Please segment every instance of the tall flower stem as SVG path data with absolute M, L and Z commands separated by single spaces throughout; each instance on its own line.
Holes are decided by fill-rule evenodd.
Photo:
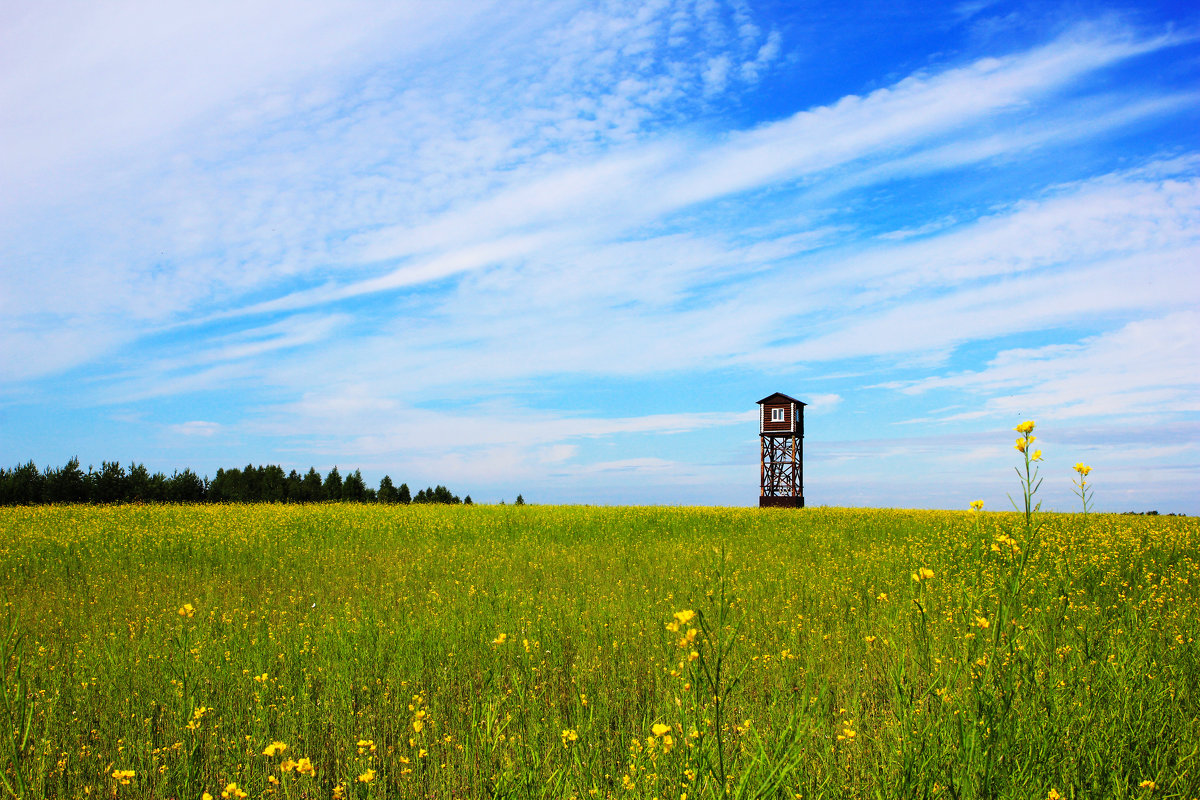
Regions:
M 1093 468 L 1080 462 L 1074 466 L 1074 471 L 1078 472 L 1078 479 L 1074 481 L 1075 487 L 1075 494 L 1080 497 L 1082 505 L 1082 512 L 1085 516 L 1089 513 L 1091 505 L 1091 495 L 1092 489 L 1087 483 L 1087 476 Z
M 1040 500 L 1035 504 L 1033 499 L 1041 484 L 1036 463 L 1042 460 L 1040 449 L 1034 450 L 1032 446 L 1037 437 L 1032 435 L 1035 425 L 1034 421 L 1028 420 L 1018 425 L 1014 430 L 1023 435 L 1016 439 L 1014 446 L 1023 456 L 1023 472 L 1020 466 L 1015 468 L 1022 485 L 1024 521 L 1027 535 L 1032 535 L 1034 527 L 1034 514 L 1040 510 Z M 1012 501 L 1015 508 L 1020 512 L 1022 508 Z

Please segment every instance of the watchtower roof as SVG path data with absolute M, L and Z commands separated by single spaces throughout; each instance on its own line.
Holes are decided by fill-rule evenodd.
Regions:
M 784 402 L 795 403 L 802 406 L 806 405 L 805 403 L 780 392 L 776 392 L 758 401 L 757 404 L 762 405 L 768 403 L 779 403 Z

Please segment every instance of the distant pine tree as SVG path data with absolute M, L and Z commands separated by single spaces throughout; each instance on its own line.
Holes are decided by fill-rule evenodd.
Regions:
M 150 476 L 144 464 L 131 463 L 127 476 L 125 494 L 128 499 L 134 501 L 146 501 L 154 499 L 150 496 Z
M 206 500 L 206 489 L 205 482 L 189 469 L 185 469 L 182 473 L 176 472 L 168 481 L 167 498 L 173 502 L 192 503 L 198 503 Z
M 332 501 L 338 501 L 342 499 L 343 489 L 343 484 L 342 479 L 336 465 L 330 471 L 324 482 L 325 498 Z
M 293 503 L 302 502 L 303 496 L 303 479 L 295 469 L 292 469 L 285 480 L 285 496 L 288 502 Z
M 389 476 L 385 475 L 381 480 L 377 494 L 377 499 L 379 503 L 393 504 L 399 502 L 399 495 Z
M 359 502 L 364 502 L 366 499 L 366 487 L 361 475 L 361 471 L 357 470 L 347 476 L 343 485 L 342 492 L 342 499 L 346 501 Z
M 118 503 L 127 500 L 126 492 L 125 473 L 119 462 L 102 462 L 101 470 L 97 473 L 92 473 L 92 489 L 91 496 L 94 502 L 105 503 Z
M 47 474 L 46 500 L 50 502 L 74 503 L 85 502 L 88 500 L 84 474 L 80 468 L 78 458 L 73 456 L 61 469 Z
M 305 475 L 302 483 L 303 487 L 302 496 L 304 502 L 319 502 L 325 499 L 325 495 L 324 486 L 320 475 L 313 466 L 310 469 Z

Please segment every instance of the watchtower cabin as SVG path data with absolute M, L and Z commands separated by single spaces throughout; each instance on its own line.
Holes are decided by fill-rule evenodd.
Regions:
M 804 507 L 802 458 L 803 452 L 803 409 L 806 404 L 787 395 L 777 392 L 759 401 L 761 458 L 760 481 L 760 507 Z

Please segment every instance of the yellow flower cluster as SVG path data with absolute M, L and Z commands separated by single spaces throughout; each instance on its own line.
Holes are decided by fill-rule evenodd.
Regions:
M 934 571 L 926 567 L 922 567 L 912 573 L 912 580 L 919 583 L 935 577 Z
M 995 541 L 991 545 L 991 552 L 1006 552 L 1011 555 L 1015 555 L 1021 552 L 1021 548 L 1016 540 L 1006 534 L 1000 534 L 995 537 Z
M 1031 420 L 1027 420 L 1016 427 L 1015 431 L 1023 434 L 1021 437 L 1017 438 L 1014 447 L 1020 452 L 1025 454 L 1028 448 L 1032 446 L 1037 437 L 1031 435 L 1036 424 Z M 1040 461 L 1042 457 L 1041 449 L 1033 451 L 1030 455 L 1031 461 Z
M 414 732 L 420 734 L 425 728 L 428 718 L 428 711 L 424 706 L 424 698 L 420 695 L 413 695 L 407 710 L 413 713 L 412 726 Z
M 662 723 L 655 723 L 651 729 L 653 736 L 647 744 L 652 745 L 655 739 L 660 740 L 662 753 L 669 753 L 673 748 L 674 740 L 671 734 L 671 727 Z
M 1093 467 L 1085 465 L 1081 462 L 1077 462 L 1073 469 L 1082 477 L 1085 477 L 1089 474 Z
M 132 779 L 137 773 L 133 770 L 115 770 L 112 772 L 112 776 L 120 785 L 129 785 Z
M 202 718 L 209 712 L 212 710 L 210 707 L 200 706 L 194 710 L 193 715 L 187 724 L 187 728 L 194 731 L 200 728 Z
M 303 757 L 298 760 L 287 759 L 280 763 L 279 767 L 280 771 L 286 774 L 293 771 L 300 775 L 311 777 L 315 776 L 315 768 L 310 759 L 306 757 Z
M 675 669 L 669 671 L 670 677 L 678 677 L 682 675 L 686 663 L 694 662 L 699 659 L 699 653 L 696 642 L 700 630 L 689 626 L 682 636 L 677 641 L 677 647 L 688 651 L 686 659 L 680 661 Z M 689 609 L 673 613 L 673 620 L 665 625 L 666 630 L 673 633 L 678 633 L 682 626 L 686 625 L 696 618 L 696 611 Z M 684 684 L 684 690 L 690 689 L 690 684 Z
M 682 611 L 677 612 L 673 615 L 674 619 L 672 622 L 666 624 L 666 629 L 671 632 L 678 632 L 681 626 L 689 623 L 697 615 L 694 610 L 687 609 Z

